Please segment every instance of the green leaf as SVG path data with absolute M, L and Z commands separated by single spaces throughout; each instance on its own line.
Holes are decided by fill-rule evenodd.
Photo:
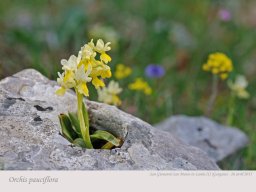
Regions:
M 58 116 L 60 121 L 61 127 L 61 132 L 64 137 L 72 143 L 74 139 L 76 139 L 78 136 L 75 131 L 74 131 L 72 127 L 71 122 L 68 116 L 64 114 L 61 114 Z
M 104 140 L 109 142 L 115 146 L 118 147 L 116 146 L 120 146 L 121 142 L 121 140 L 117 138 L 113 135 L 110 133 L 106 131 L 100 130 L 96 130 L 98 131 L 94 132 L 94 134 L 90 135 L 90 138 L 93 140 L 99 139 Z
M 74 130 L 78 135 L 81 135 L 81 133 L 79 121 L 77 116 L 76 113 L 73 113 L 69 112 L 68 115 L 72 125 L 72 127 Z
M 78 138 L 74 140 L 73 143 L 74 145 L 84 148 L 86 148 L 86 146 L 82 138 Z
M 101 149 L 110 149 L 114 147 L 114 146 L 111 142 L 107 142 L 106 144 L 101 147 Z

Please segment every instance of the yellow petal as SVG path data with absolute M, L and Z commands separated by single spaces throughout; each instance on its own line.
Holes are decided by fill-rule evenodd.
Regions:
M 118 71 L 117 70 L 114 74 L 115 78 L 118 79 L 122 79 L 122 73 L 121 73 Z
M 100 57 L 100 58 L 103 62 L 107 63 L 111 61 L 111 57 L 107 54 L 105 52 L 101 54 Z
M 242 89 L 237 91 L 237 96 L 242 99 L 247 99 L 251 96 L 250 95 L 245 89 Z
M 204 71 L 209 71 L 210 68 L 209 67 L 207 64 L 204 64 L 202 68 Z
M 130 67 L 128 67 L 126 68 L 124 73 L 126 77 L 130 75 L 132 71 Z
M 104 78 L 110 78 L 112 75 L 110 68 L 109 70 L 106 70 L 102 72 L 101 77 Z
M 62 87 L 60 88 L 57 90 L 56 90 L 55 94 L 59 96 L 63 96 L 65 94 L 66 90 L 66 89 Z
M 119 64 L 116 69 L 115 74 L 114 74 L 117 79 L 123 79 L 127 77 L 131 74 L 132 71 L 130 67 L 126 67 L 123 65 Z
M 96 76 L 95 77 L 91 77 L 93 78 L 92 83 L 95 87 L 97 89 L 100 87 L 104 87 L 105 85 L 103 81 L 101 80 Z
M 212 71 L 213 74 L 218 74 L 219 72 L 220 71 L 216 68 L 213 68 Z
M 63 80 L 64 82 L 65 83 L 73 81 L 73 79 L 74 75 L 72 71 L 68 70 L 66 72 Z
M 121 105 L 121 101 L 119 97 L 117 95 L 113 95 L 112 100 L 113 100 L 113 104 L 117 106 Z
M 88 97 L 89 95 L 89 91 L 87 86 L 86 83 L 80 83 L 77 87 L 79 93 L 80 93 Z

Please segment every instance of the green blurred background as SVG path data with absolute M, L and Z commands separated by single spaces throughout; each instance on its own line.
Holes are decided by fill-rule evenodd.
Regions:
M 221 162 L 220 166 L 225 169 L 256 169 L 256 119 L 255 115 L 256 103 L 256 61 L 256 1 L 252 0 L 166 0 L 131 0 L 127 1 L 117 0 L 21 0 L 1 0 L 0 5 L 0 79 L 13 74 L 25 68 L 35 68 L 51 79 L 56 79 L 57 71 L 61 70 L 60 60 L 78 52 L 81 46 L 92 38 L 102 38 L 106 41 L 112 41 L 112 50 L 110 54 L 112 58 L 111 66 L 114 71 L 117 63 L 123 63 L 132 68 L 133 72 L 131 76 L 119 83 L 125 88 L 121 97 L 123 101 L 122 109 L 139 117 L 152 124 L 156 123 L 174 114 L 184 114 L 196 116 L 203 115 L 210 95 L 211 76 L 200 69 L 210 52 L 220 51 L 226 53 L 233 61 L 235 69 L 230 78 L 238 74 L 242 74 L 246 76 L 249 82 L 248 90 L 252 96 L 249 100 L 236 102 L 236 115 L 234 125 L 247 133 L 250 138 L 250 143 L 247 148 Z M 230 91 L 224 81 L 219 84 L 220 91 L 211 117 L 221 123 L 226 121 Z M 144 77 L 153 89 L 153 95 L 147 96 L 132 92 L 127 89 L 127 84 L 137 77 Z M 145 67 L 153 62 L 162 65 L 167 73 L 160 79 L 151 79 L 146 77 L 144 73 Z M 221 17 L 219 12 L 224 9 L 230 13 L 230 19 L 226 20 Z M 96 93 L 92 90 L 91 99 L 96 100 Z

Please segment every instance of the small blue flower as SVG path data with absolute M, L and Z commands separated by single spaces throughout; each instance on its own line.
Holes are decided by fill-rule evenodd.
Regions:
M 164 76 L 165 72 L 164 68 L 162 66 L 155 64 L 151 64 L 147 66 L 145 70 L 146 77 L 147 76 L 151 78 L 159 78 L 163 76 Z

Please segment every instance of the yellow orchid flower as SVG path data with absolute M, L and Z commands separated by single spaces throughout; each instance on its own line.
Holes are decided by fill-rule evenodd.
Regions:
M 100 38 L 95 45 L 93 40 L 83 46 L 79 52 L 77 58 L 75 55 L 71 55 L 68 60 L 64 59 L 61 60 L 62 68 L 64 71 L 62 74 L 58 72 L 57 83 L 61 86 L 56 92 L 57 95 L 64 95 L 67 90 L 73 88 L 75 89 L 77 97 L 77 116 L 79 123 L 81 133 L 81 137 L 83 141 L 86 148 L 93 148 L 90 138 L 89 125 L 89 120 L 88 113 L 86 109 L 86 105 L 83 104 L 83 96 L 89 96 L 89 91 L 86 83 L 92 82 L 96 89 L 98 89 L 105 86 L 103 79 L 112 77 L 111 70 L 107 63 L 111 61 L 111 57 L 105 53 L 110 50 L 109 42 L 105 44 Z M 120 104 L 119 98 L 115 95 L 113 95 L 113 100 L 114 104 Z M 108 99 L 109 95 L 106 95 L 106 99 Z
M 77 57 L 72 54 L 68 60 L 64 59 L 61 60 L 62 68 L 64 71 L 63 75 L 59 74 L 57 81 L 61 87 L 60 89 L 55 92 L 59 95 L 64 95 L 67 89 L 74 88 L 78 90 L 82 94 L 89 97 L 89 92 L 87 87 L 87 83 L 92 81 L 92 83 L 95 87 L 97 89 L 105 86 L 103 79 L 106 78 L 110 78 L 112 75 L 111 70 L 107 63 L 111 61 L 111 58 L 106 52 L 112 49 L 110 47 L 110 42 L 105 44 L 102 39 L 99 39 L 95 46 L 93 40 L 81 47 Z M 100 57 L 96 57 L 98 53 Z M 96 58 L 100 58 L 99 60 Z

